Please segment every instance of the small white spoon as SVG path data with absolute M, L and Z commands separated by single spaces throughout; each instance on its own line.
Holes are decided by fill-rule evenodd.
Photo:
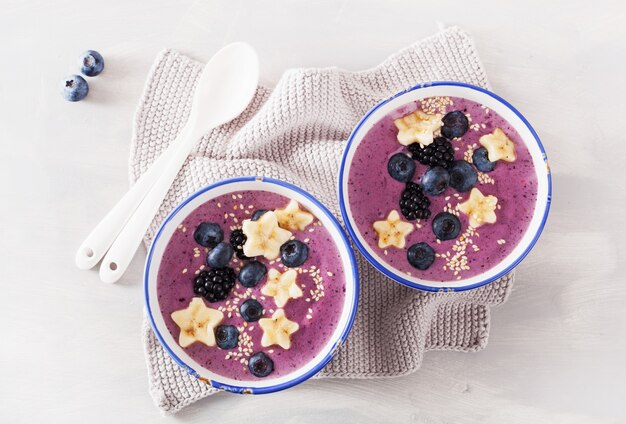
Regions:
M 254 95 L 258 82 L 259 67 L 256 53 L 252 47 L 244 43 L 233 43 L 220 50 L 205 66 L 196 88 L 188 121 L 177 137 L 170 146 L 127 194 L 93 231 L 77 252 L 76 261 L 78 266 L 88 268 L 94 265 L 111 246 L 100 268 L 101 281 L 114 283 L 122 276 L 131 260 L 159 206 L 191 150 L 198 140 L 211 129 L 230 121 L 239 115 L 246 107 Z

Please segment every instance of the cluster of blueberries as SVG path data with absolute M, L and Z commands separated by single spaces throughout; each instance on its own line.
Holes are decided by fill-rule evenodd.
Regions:
M 64 99 L 73 102 L 79 101 L 85 98 L 88 94 L 89 90 L 89 86 L 87 82 L 82 76 L 73 74 L 69 76 L 62 81 L 60 88 L 61 94 Z M 93 50 L 86 50 L 80 57 L 80 69 L 81 73 L 89 77 L 94 77 L 100 74 L 104 68 L 104 60 L 101 54 Z
M 194 239 L 199 245 L 211 249 L 207 255 L 206 262 L 209 267 L 193 279 L 193 290 L 195 294 L 203 297 L 211 303 L 226 299 L 238 279 L 242 286 L 249 288 L 256 287 L 268 272 L 265 264 L 244 255 L 243 246 L 247 240 L 245 234 L 240 229 L 232 230 L 228 243 L 224 241 L 224 233 L 222 229 L 217 223 L 209 222 L 201 222 L 194 231 Z M 280 247 L 281 262 L 287 267 L 297 267 L 303 264 L 308 258 L 308 245 L 298 240 L 289 240 Z M 239 331 L 235 325 L 219 325 L 215 331 L 216 345 L 222 349 L 232 349 L 238 345 Z M 273 371 L 273 361 L 263 352 L 258 352 L 250 357 L 248 367 L 252 374 L 258 377 L 265 377 Z M 257 322 L 263 315 L 263 305 L 255 299 L 247 299 L 239 306 L 239 313 L 246 322 Z M 241 268 L 238 276 L 228 265 L 234 254 L 246 262 Z M 267 210 L 256 210 L 252 216 L 251 220 L 256 221 Z
M 448 186 L 460 192 L 467 192 L 477 183 L 478 175 L 473 166 L 464 160 L 455 160 L 451 139 L 463 136 L 469 129 L 468 119 L 462 111 L 453 111 L 446 114 L 442 120 L 441 137 L 437 137 L 430 145 L 423 147 L 418 142 L 407 146 L 411 156 L 401 152 L 392 155 L 387 164 L 388 174 L 396 180 L 406 184 L 400 199 L 400 210 L 407 220 L 426 219 L 430 216 L 430 202 L 426 195 L 435 196 L 442 194 Z M 454 240 L 460 233 L 461 225 L 459 218 L 453 214 L 446 212 L 441 212 L 434 217 L 432 223 L 432 231 L 439 240 Z M 407 252 L 407 260 L 414 267 L 421 270 L 429 269 L 435 259 L 435 251 L 429 244 L 421 242 L 410 246 Z M 486 148 L 482 147 L 474 151 L 472 159 L 475 167 L 482 172 L 491 172 L 495 167 L 495 162 L 489 161 Z M 419 184 L 411 182 L 416 170 L 416 161 L 429 167 L 421 177 Z

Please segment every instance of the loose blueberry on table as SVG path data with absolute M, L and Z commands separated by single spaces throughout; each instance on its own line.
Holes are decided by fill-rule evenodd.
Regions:
M 94 77 L 98 75 L 103 71 L 104 67 L 104 60 L 101 54 L 94 50 L 88 50 L 83 53 L 80 58 L 81 72 L 85 75 L 89 77 Z
M 60 88 L 61 94 L 65 100 L 73 102 L 79 101 L 83 99 L 87 96 L 89 91 L 89 87 L 87 81 L 82 77 L 78 75 L 70 75 L 61 82 Z
M 339 320 L 344 294 L 343 272 L 337 249 L 325 227 L 297 202 L 269 192 L 239 192 L 221 196 L 200 206 L 181 223 L 169 242 L 163 257 L 171 257 L 171 261 L 161 263 L 157 280 L 160 307 L 166 317 L 170 333 L 193 359 L 220 375 L 239 380 L 246 380 L 286 375 L 311 360 L 327 342 Z
M 530 153 L 513 127 L 498 114 L 484 106 L 470 100 L 452 97 L 430 97 L 402 106 L 374 124 L 357 147 L 352 160 L 348 181 L 348 197 L 356 226 L 366 241 L 387 264 L 409 275 L 442 282 L 467 278 L 487 270 L 507 255 L 521 238 L 532 216 L 537 186 L 536 174 Z M 385 165 L 384 183 L 375 179 Z M 387 206 L 396 202 L 397 207 Z

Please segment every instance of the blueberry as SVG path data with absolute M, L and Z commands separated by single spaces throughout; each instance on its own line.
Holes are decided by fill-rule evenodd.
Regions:
M 440 240 L 448 240 L 455 239 L 459 235 L 461 227 L 460 221 L 458 217 L 450 213 L 446 212 L 441 212 L 434 217 L 432 223 L 432 230 L 436 237 Z
M 202 222 L 196 229 L 194 233 L 194 238 L 197 243 L 205 247 L 213 248 L 214 247 L 223 240 L 223 232 L 219 225 L 215 223 L 209 222 Z
M 87 96 L 89 91 L 89 87 L 87 81 L 82 77 L 78 75 L 70 75 L 61 82 L 60 89 L 61 93 L 64 98 L 69 101 L 74 102 L 79 101 L 83 99 Z
M 267 210 L 261 209 L 257 210 L 252 214 L 251 220 L 253 221 L 257 221 L 263 214 L 267 212 Z
M 239 276 L 239 280 L 243 286 L 248 288 L 255 287 L 263 278 L 266 274 L 267 270 L 266 266 L 262 263 L 257 261 L 250 261 L 243 266 L 240 271 Z
M 488 157 L 488 153 L 486 147 L 482 147 L 474 151 L 472 158 L 472 160 L 477 169 L 482 172 L 489 172 L 493 171 L 496 165 L 496 162 L 491 162 Z
M 229 243 L 225 242 L 221 242 L 216 246 L 208 253 L 207 258 L 207 265 L 212 268 L 218 269 L 226 267 L 230 261 L 234 253 L 234 247 Z
M 308 256 L 308 246 L 304 243 L 298 240 L 289 240 L 282 245 L 280 249 L 281 259 L 282 263 L 287 267 L 291 268 L 300 266 L 307 260 Z
M 257 352 L 251 356 L 248 362 L 248 367 L 250 371 L 254 376 L 259 377 L 265 377 L 274 371 L 274 364 L 271 358 L 263 352 Z
M 215 330 L 215 337 L 217 346 L 222 349 L 231 349 L 237 346 L 238 342 L 239 332 L 235 326 L 231 325 L 219 325 Z
M 414 160 L 408 156 L 403 153 L 397 153 L 390 157 L 388 162 L 387 167 L 388 172 L 392 178 L 398 181 L 403 182 L 407 182 L 411 180 L 414 174 L 416 166 Z
M 458 160 L 453 163 L 449 169 L 450 178 L 449 185 L 460 192 L 467 192 L 477 183 L 477 172 L 469 163 L 463 160 Z
M 80 58 L 81 72 L 85 75 L 90 77 L 94 77 L 100 74 L 104 67 L 104 60 L 101 54 L 96 51 L 92 50 L 88 50 L 83 53 Z
M 457 137 L 460 137 L 466 133 L 469 128 L 469 123 L 467 118 L 463 112 L 458 110 L 447 113 L 442 119 L 443 125 L 441 129 L 441 133 L 445 138 L 450 139 Z
M 420 182 L 422 186 L 425 193 L 429 195 L 438 195 L 444 192 L 447 187 L 448 187 L 450 179 L 450 175 L 447 170 L 439 166 L 435 166 L 427 170 L 421 178 Z
M 410 265 L 420 270 L 425 270 L 429 268 L 433 263 L 435 259 L 435 252 L 432 247 L 425 243 L 422 242 L 411 245 L 407 252 L 407 258 Z
M 249 299 L 244 302 L 240 305 L 239 311 L 242 317 L 245 321 L 252 322 L 258 321 L 263 315 L 263 307 L 257 300 L 253 299 Z

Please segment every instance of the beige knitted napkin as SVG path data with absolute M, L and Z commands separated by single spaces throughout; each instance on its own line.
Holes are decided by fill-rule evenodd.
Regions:
M 360 117 L 378 101 L 417 83 L 436 80 L 463 81 L 488 88 L 487 79 L 470 37 L 454 26 L 402 50 L 374 68 L 363 72 L 350 72 L 335 68 L 287 70 L 274 89 L 260 87 L 248 109 L 237 120 L 212 131 L 203 138 L 183 167 L 150 227 L 145 240 L 147 245 L 168 213 L 190 194 L 210 183 L 226 178 L 245 175 L 263 175 L 291 182 L 310 192 L 326 205 L 336 216 L 340 217 L 336 188 L 339 162 L 347 138 Z M 362 288 L 357 319 L 345 346 L 339 354 L 318 376 L 324 377 L 347 378 L 373 378 L 405 375 L 419 369 L 424 352 L 434 350 L 476 351 L 486 346 L 489 329 L 489 307 L 505 301 L 512 285 L 512 274 L 479 289 L 457 293 L 425 293 L 396 284 L 379 273 L 357 253 Z M 189 112 L 193 90 L 203 65 L 174 51 L 166 50 L 159 55 L 152 69 L 136 114 L 130 162 L 130 179 L 135 181 L 176 136 Z M 160 346 L 148 324 L 144 322 L 143 337 L 149 375 L 150 390 L 156 404 L 162 411 L 172 413 L 216 391 L 190 376 L 173 361 Z

